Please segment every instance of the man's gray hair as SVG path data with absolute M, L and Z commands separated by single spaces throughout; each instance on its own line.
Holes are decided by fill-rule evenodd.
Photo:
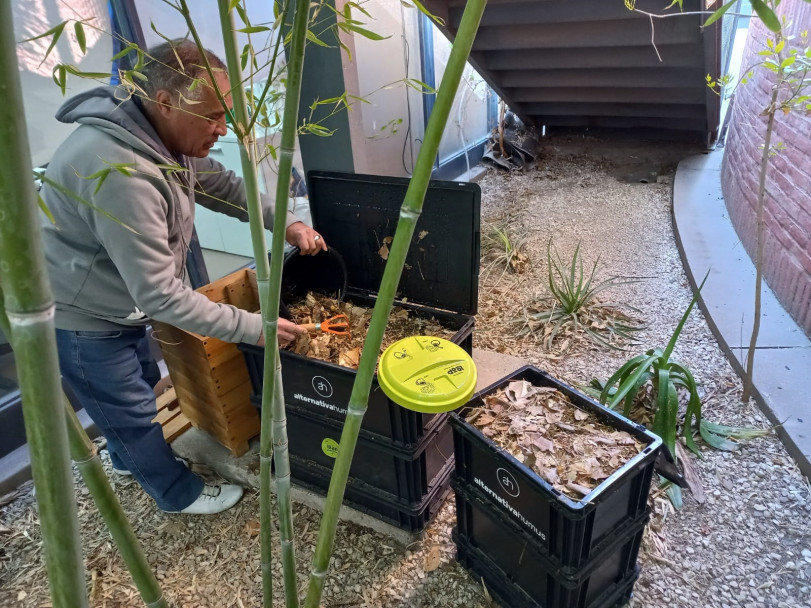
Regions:
M 191 100 L 200 100 L 205 85 L 201 83 L 192 91 L 189 90 L 196 79 L 203 77 L 207 74 L 206 59 L 215 73 L 221 69 L 224 73 L 227 65 L 209 50 L 204 50 L 205 57 L 194 42 L 187 39 L 177 39 L 149 48 L 147 60 L 141 71 L 148 79 L 138 83 L 153 101 L 158 91 L 165 90 L 171 94 L 174 100 L 178 100 L 180 95 Z

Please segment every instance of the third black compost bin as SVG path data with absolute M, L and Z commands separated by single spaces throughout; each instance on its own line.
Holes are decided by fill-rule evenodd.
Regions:
M 526 366 L 479 392 L 461 412 L 451 414 L 455 453 L 454 487 L 457 501 L 457 527 L 455 531 L 459 561 L 478 577 L 497 571 L 507 573 L 495 579 L 505 598 L 525 606 L 552 608 L 612 607 L 620 595 L 629 593 L 636 578 L 636 561 L 645 524 L 649 516 L 647 500 L 655 463 L 662 439 L 535 367 Z M 557 390 L 577 409 L 609 428 L 624 432 L 642 445 L 641 450 L 594 487 L 580 500 L 568 497 L 465 419 L 484 402 L 484 398 L 506 387 L 514 381 L 525 381 L 536 387 Z
M 472 353 L 473 315 L 477 312 L 480 241 L 480 188 L 475 184 L 431 180 L 398 288 L 395 303 L 420 318 L 432 318 L 454 333 L 451 341 Z M 369 457 L 392 463 L 385 478 L 373 479 L 379 472 L 353 464 L 347 492 L 348 502 L 412 531 L 425 525 L 447 490 L 453 455 L 446 427 L 448 415 L 413 412 L 393 403 L 380 389 L 375 375 L 358 445 Z M 394 235 L 409 179 L 324 172 L 311 172 L 308 176 L 313 225 L 329 245 L 341 253 L 346 268 L 347 284 L 345 300 L 372 309 L 386 263 L 385 253 Z M 332 461 L 325 457 L 323 442 L 335 439 L 346 414 L 356 370 L 283 350 L 281 356 L 285 401 L 294 414 L 287 418 L 293 480 L 323 493 L 327 490 Z M 243 344 L 256 403 L 261 401 L 264 348 Z M 309 434 L 318 435 L 311 441 L 301 439 Z

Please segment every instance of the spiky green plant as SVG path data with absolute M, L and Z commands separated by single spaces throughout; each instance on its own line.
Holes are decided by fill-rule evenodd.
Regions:
M 547 249 L 548 275 L 548 289 L 555 302 L 553 306 L 545 308 L 530 307 L 526 317 L 516 320 L 522 327 L 518 335 L 534 334 L 541 329 L 544 348 L 551 349 L 555 340 L 564 335 L 584 335 L 599 346 L 619 350 L 618 341 L 632 341 L 634 333 L 644 329 L 644 324 L 621 310 L 619 305 L 601 302 L 598 298 L 599 294 L 614 287 L 639 282 L 635 279 L 623 279 L 615 276 L 599 282 L 596 278 L 599 257 L 594 262 L 590 271 L 586 271 L 580 249 L 581 241 L 575 248 L 571 260 L 565 262 L 550 238 Z M 639 312 L 636 308 L 625 307 L 632 311 Z

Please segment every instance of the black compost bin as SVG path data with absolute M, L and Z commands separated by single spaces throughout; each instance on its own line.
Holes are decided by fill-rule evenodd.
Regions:
M 455 333 L 451 340 L 471 354 L 475 314 L 478 306 L 478 280 L 480 245 L 480 188 L 475 184 L 431 180 L 399 285 L 395 303 L 420 318 L 432 318 Z M 443 441 L 447 415 L 418 413 L 398 406 L 382 392 L 375 376 L 361 430 L 358 449 L 373 450 L 379 459 L 382 454 L 394 455 L 384 478 L 372 479 L 356 467 L 361 459 L 356 453 L 346 500 L 409 529 L 418 529 L 432 516 L 436 501 L 447 492 L 453 454 L 449 444 L 443 465 L 433 477 L 436 466 L 422 470 L 422 460 L 431 441 Z M 330 247 L 340 252 L 346 269 L 347 285 L 345 299 L 363 307 L 373 308 L 386 262 L 380 252 L 386 238 L 394 236 L 409 179 L 322 172 L 308 173 L 312 223 Z M 281 355 L 285 402 L 294 414 L 288 417 L 293 481 L 324 491 L 328 486 L 331 465 L 314 445 L 296 453 L 293 436 L 304 442 L 306 434 L 333 433 L 342 426 L 357 371 L 285 351 Z M 255 398 L 261 395 L 264 348 L 242 343 Z M 329 287 L 322 291 L 308 281 L 307 288 L 329 294 Z M 287 285 L 295 285 L 295 278 L 284 278 Z M 294 268 L 289 258 L 285 267 Z
M 534 367 L 526 366 L 479 392 L 461 412 L 449 414 L 453 430 L 455 455 L 455 482 L 468 497 L 481 497 L 489 506 L 488 512 L 497 512 L 523 531 L 523 537 L 531 540 L 537 552 L 544 554 L 553 567 L 571 575 L 590 561 L 606 540 L 633 525 L 647 513 L 647 499 L 657 455 L 662 443 L 660 438 L 642 426 L 635 424 L 583 394 Z M 627 432 L 644 444 L 644 449 L 596 487 L 582 500 L 573 500 L 561 493 L 466 421 L 465 416 L 471 409 L 482 405 L 484 396 L 506 386 L 513 380 L 526 380 L 538 386 L 553 387 L 565 394 L 574 405 L 597 416 L 602 423 Z M 461 521 L 471 521 L 468 513 L 463 508 L 457 515 Z M 473 529 L 462 524 L 459 531 L 471 535 Z
M 452 536 L 457 548 L 457 561 L 474 576 L 477 582 L 481 582 L 496 602 L 506 608 L 612 608 L 624 604 L 631 596 L 634 584 L 639 576 L 639 568 L 631 563 L 631 553 L 638 552 L 642 531 L 638 532 L 636 537 L 617 551 L 606 565 L 584 573 L 580 579 L 562 579 L 550 574 L 537 554 L 530 549 L 520 556 L 524 559 L 512 570 L 506 570 L 493 561 L 486 552 L 467 542 L 454 527 Z M 625 577 L 616 580 L 606 572 L 619 569 L 627 565 L 630 569 Z

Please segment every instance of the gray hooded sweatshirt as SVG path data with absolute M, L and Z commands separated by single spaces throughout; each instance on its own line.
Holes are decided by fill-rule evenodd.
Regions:
M 136 102 L 126 98 L 122 90 L 112 87 L 101 87 L 69 99 L 56 114 L 58 121 L 80 125 L 55 152 L 45 175 L 62 186 L 63 190 L 44 185 L 41 194 L 55 221 L 43 220 L 44 248 L 56 305 L 56 328 L 79 331 L 121 330 L 123 326 L 141 326 L 155 319 L 192 332 L 231 342 L 257 343 L 261 332 L 261 316 L 228 305 L 214 303 L 184 284 L 186 256 L 194 225 L 194 202 L 247 222 L 246 199 L 242 179 L 210 158 L 174 157 L 166 148 Z M 262 201 L 264 224 L 269 228 L 273 223 L 273 203 L 269 198 Z M 94 206 L 82 203 L 64 192 L 72 192 Z M 299 220 L 288 213 L 287 226 Z

